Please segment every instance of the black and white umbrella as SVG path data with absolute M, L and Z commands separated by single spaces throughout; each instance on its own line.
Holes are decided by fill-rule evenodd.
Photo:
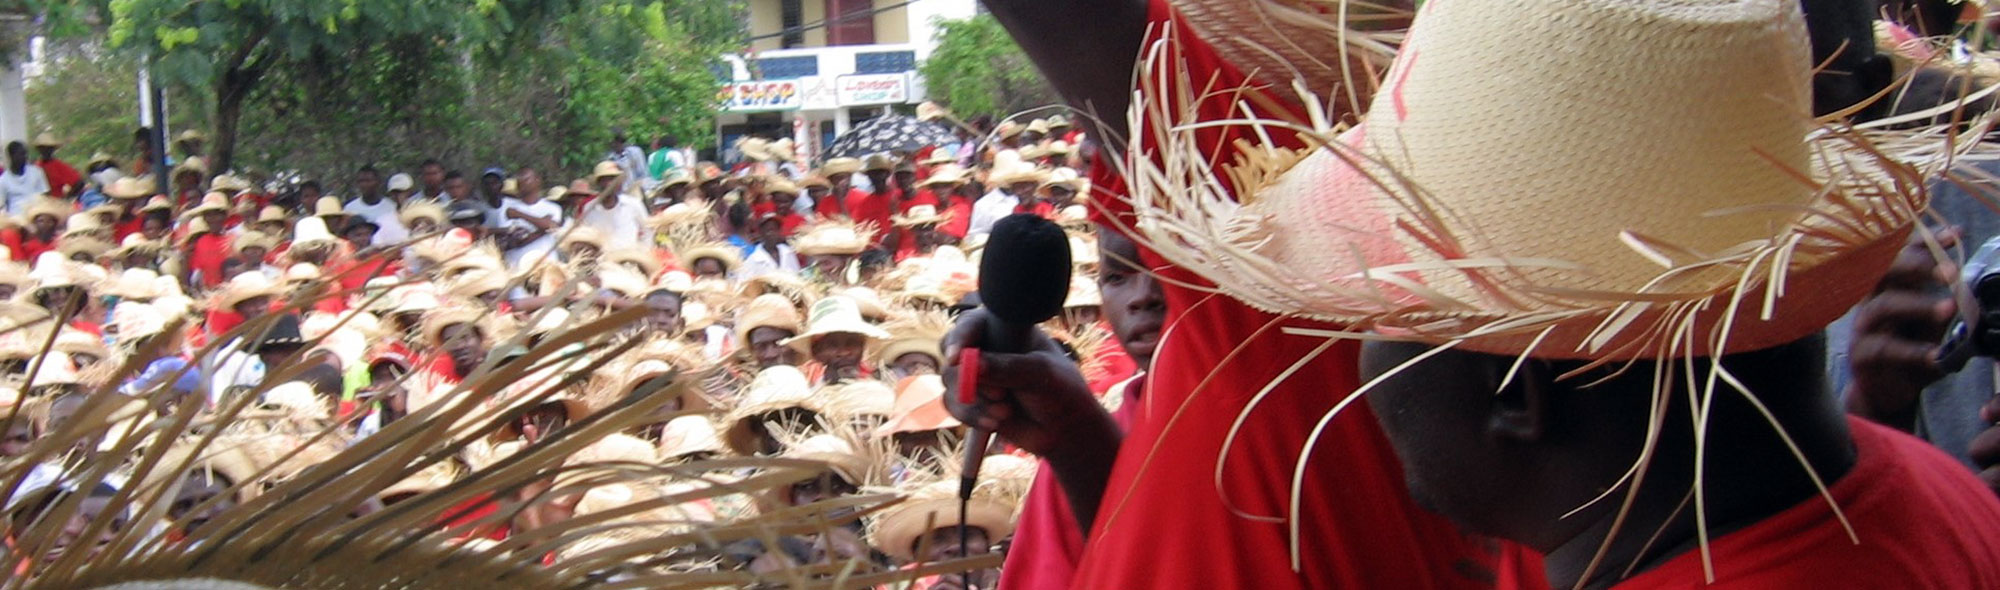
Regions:
M 886 115 L 865 122 L 836 139 L 824 154 L 826 158 L 849 157 L 861 157 L 878 153 L 901 151 L 915 151 L 924 147 L 949 144 L 957 141 L 951 130 L 943 125 L 923 121 L 900 115 Z

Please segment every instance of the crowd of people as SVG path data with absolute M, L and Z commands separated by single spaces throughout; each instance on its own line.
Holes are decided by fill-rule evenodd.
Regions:
M 2000 588 L 2000 403 L 1949 417 L 1927 405 L 1951 319 L 1981 315 L 1941 292 L 1959 231 L 1921 227 L 1947 185 L 1974 196 L 1992 188 L 1960 163 L 1997 160 L 1980 136 L 2000 123 L 1978 89 L 2000 79 L 1986 56 L 1947 66 L 1918 24 L 1882 21 L 1871 0 L 1628 3 L 1613 10 L 1574 1 L 1431 0 L 1392 36 L 1329 40 L 1313 25 L 1214 18 L 1221 1 L 988 2 L 1054 84 L 1103 126 L 1084 130 L 1065 114 L 967 129 L 959 142 L 848 157 L 804 158 L 788 139 L 740 137 L 707 162 L 665 137 L 649 152 L 619 136 L 582 179 L 533 168 L 361 167 L 345 179 L 270 180 L 207 167 L 197 131 L 160 148 L 140 129 L 132 161 L 99 154 L 75 169 L 53 133 L 9 145 L 0 181 L 0 388 L 6 552 L 16 581 L 83 588 L 171 571 L 313 588 L 301 580 L 416 579 L 435 570 L 462 587 L 496 563 L 495 580 L 662 585 L 1056 589 L 1149 587 L 1372 588 Z M 1061 309 L 1020 351 L 987 350 L 979 271 L 997 224 L 1011 216 L 1035 216 L 1063 229 L 1072 276 Z M 406 549 L 366 554 L 409 569 L 322 567 L 361 539 Z M 975 430 L 1000 435 L 974 479 L 960 465 Z M 1922 435 L 1938 420 L 1964 422 L 1970 441 Z M 1361 73 L 1381 74 L 1372 98 L 1350 87 Z M 1330 65 L 1322 42 L 1358 52 Z
M 976 305 L 977 269 L 985 237 L 999 217 L 1024 211 L 1064 222 L 1080 255 L 1065 318 L 1054 327 L 1104 389 L 1131 376 L 1137 366 L 1112 339 L 1097 281 L 1096 238 L 1078 197 L 1088 189 L 1071 166 L 1080 133 L 1060 118 L 1002 125 L 980 150 L 954 145 L 825 160 L 808 169 L 784 140 L 741 139 L 729 169 L 670 150 L 648 167 L 621 147 L 575 182 L 548 182 L 537 169 L 488 167 L 475 178 L 430 160 L 399 174 L 365 166 L 343 181 L 283 187 L 203 167 L 199 133 L 180 136 L 168 194 L 158 194 L 144 164 L 93 157 L 85 176 L 63 171 L 52 136 L 37 138 L 43 158 L 31 162 L 18 142 L 4 184 L 21 177 L 37 194 L 13 204 L 0 235 L 9 260 L 0 265 L 10 327 L 3 337 L 12 387 L 1 394 L 22 416 L 11 435 L 21 444 L 57 433 L 92 391 L 111 387 L 165 417 L 190 404 L 204 417 L 244 403 L 334 433 L 318 446 L 352 447 L 413 414 L 472 394 L 465 380 L 507 366 L 539 345 L 600 317 L 640 307 L 643 313 L 613 336 L 632 346 L 587 354 L 536 374 L 576 380 L 548 399 L 530 399 L 547 380 L 526 379 L 481 403 L 502 409 L 533 401 L 534 408 L 449 465 L 383 489 L 379 502 L 390 507 L 494 462 L 669 375 L 678 383 L 655 417 L 576 453 L 666 466 L 729 457 L 803 458 L 830 463 L 831 473 L 763 496 L 674 507 L 708 516 L 774 511 L 872 490 L 890 490 L 912 500 L 817 536 L 787 537 L 734 550 L 720 567 L 743 569 L 855 559 L 887 568 L 988 554 L 1009 537 L 1035 465 L 999 457 L 986 469 L 968 518 L 970 544 L 957 542 L 955 457 L 965 429 L 944 410 L 941 343 L 954 311 Z M 193 535 L 210 519 L 183 513 L 223 495 L 254 498 L 253 476 L 277 481 L 312 464 L 270 452 L 197 454 L 185 485 L 208 495 L 183 497 L 158 525 L 173 538 Z M 498 541 L 548 523 L 549 515 L 530 511 L 474 535 Z M 20 527 L 53 500 L 22 488 L 9 505 Z M 247 444 L 284 447 L 267 426 L 230 426 Z M 617 508 L 584 491 L 564 505 L 576 516 Z M 86 449 L 66 462 L 122 460 Z M 963 579 L 992 588 L 997 567 Z M 72 539 L 58 545 L 74 551 L 93 547 Z

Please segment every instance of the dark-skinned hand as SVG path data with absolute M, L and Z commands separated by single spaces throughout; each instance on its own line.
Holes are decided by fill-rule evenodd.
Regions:
M 1972 460 L 1978 470 L 1978 478 L 1997 494 L 2000 494 L 2000 396 L 1996 396 L 1980 409 L 1980 419 L 1990 426 L 1973 439 L 1968 448 L 1968 458 Z
M 1848 412 L 1908 432 L 1914 428 L 1917 403 L 1923 389 L 1946 375 L 1938 360 L 1939 345 L 1959 308 L 1943 287 L 1951 284 L 1958 270 L 1951 264 L 1940 264 L 1918 235 L 1912 237 L 1871 296 L 1859 305 L 1849 350 L 1849 361 L 1852 378 L 1845 394 Z M 1955 227 L 1938 233 L 1937 238 L 1945 249 L 1956 246 L 1960 233 Z
M 946 360 L 943 379 L 947 386 L 946 406 L 959 421 L 991 430 L 1017 447 L 1040 456 L 1064 448 L 1074 435 L 1111 424 L 1107 411 L 1098 403 L 1077 366 L 1052 339 L 1037 330 L 1027 354 L 981 352 L 977 401 L 972 404 L 960 404 L 958 394 L 960 352 L 967 347 L 979 347 L 984 341 L 987 310 L 977 309 L 963 313 L 943 343 Z

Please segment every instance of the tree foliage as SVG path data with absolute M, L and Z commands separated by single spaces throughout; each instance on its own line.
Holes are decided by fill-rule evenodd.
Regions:
M 148 60 L 178 114 L 199 111 L 193 120 L 173 123 L 210 130 L 213 169 L 296 170 L 309 177 L 339 176 L 366 162 L 404 169 L 429 156 L 469 169 L 492 164 L 584 167 L 602 155 L 613 126 L 627 127 L 639 141 L 666 131 L 697 140 L 708 127 L 714 108 L 715 81 L 708 64 L 740 38 L 740 1 L 700 0 L 110 0 L 92 26 L 65 42 L 91 50 L 76 53 L 96 58 L 92 66 L 130 87 L 137 60 Z M 38 124 L 94 137 L 103 134 L 77 114 L 84 109 L 59 101 L 68 72 L 50 77 L 30 102 Z M 135 123 L 128 89 L 121 98 L 91 101 L 100 118 L 124 126 L 124 138 Z M 76 13 L 91 0 L 59 4 Z
M 1059 103 L 1059 97 L 1012 38 L 990 14 L 981 14 L 968 19 L 940 20 L 936 22 L 938 46 L 919 69 L 930 95 L 948 106 L 959 116 L 969 118 L 985 115 L 1002 116 L 1036 107 Z

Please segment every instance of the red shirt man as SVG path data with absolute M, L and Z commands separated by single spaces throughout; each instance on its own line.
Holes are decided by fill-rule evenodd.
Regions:
M 47 179 L 50 189 L 50 195 L 56 198 L 66 198 L 70 196 L 69 190 L 81 182 L 83 177 L 77 170 L 61 160 L 51 157 L 47 157 L 34 163 L 42 168 Z
M 218 232 L 207 232 L 193 238 L 188 257 L 189 271 L 200 274 L 200 282 L 204 287 L 213 288 L 221 284 L 226 279 L 222 276 L 222 263 L 230 254 L 230 237 Z
M 876 228 L 886 232 L 877 235 L 879 241 L 891 226 L 890 222 L 893 206 L 900 198 L 899 191 L 893 188 L 884 188 L 871 193 L 864 193 L 848 201 L 848 209 L 852 219 L 857 223 L 872 223 Z

